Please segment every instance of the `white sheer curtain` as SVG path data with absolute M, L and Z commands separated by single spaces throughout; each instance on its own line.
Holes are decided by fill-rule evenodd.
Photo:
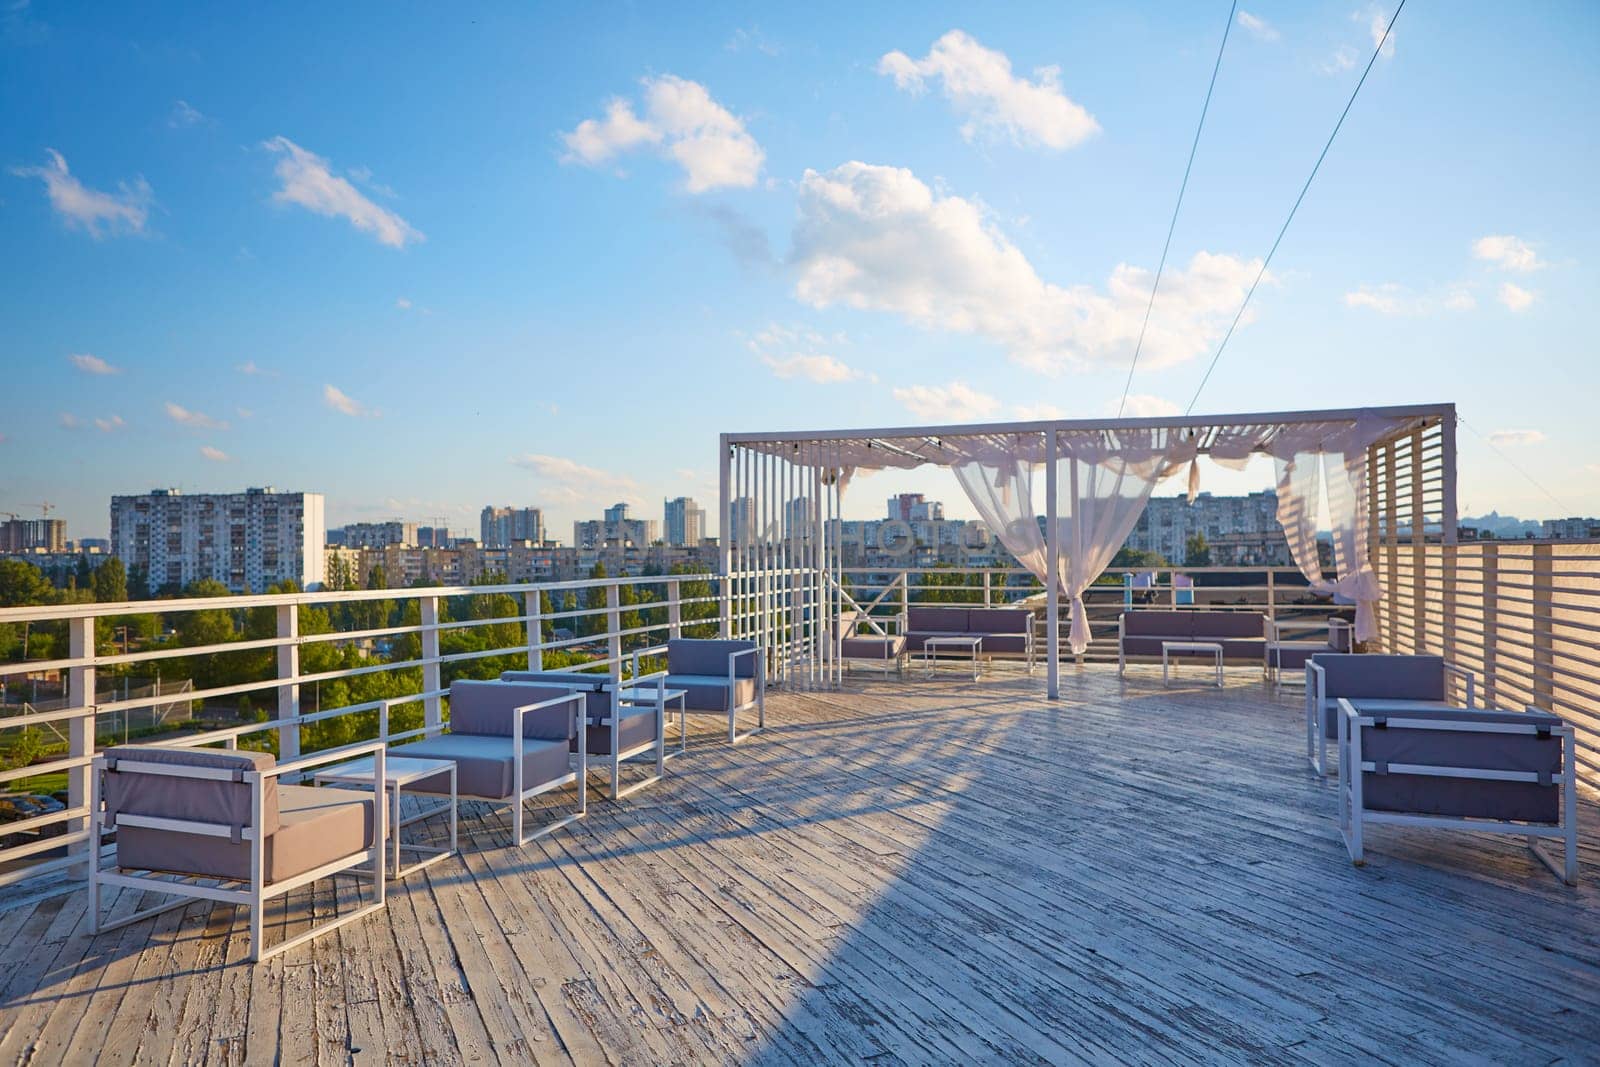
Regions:
M 1058 435 L 1057 492 L 1057 522 L 1059 578 L 1063 591 L 1070 599 L 1069 644 L 1074 656 L 1086 650 L 1091 637 L 1082 596 L 1085 590 L 1102 574 L 1137 523 L 1156 483 L 1194 460 L 1197 442 L 1190 431 L 1157 429 L 1067 432 Z
M 1368 519 L 1362 505 L 1366 495 L 1365 445 L 1346 436 L 1329 439 L 1324 448 L 1314 451 L 1301 450 L 1305 443 L 1273 455 L 1277 472 L 1278 519 L 1284 530 L 1292 557 L 1314 592 L 1343 597 L 1356 604 L 1355 640 L 1365 642 L 1378 637 L 1375 608 L 1384 592 L 1371 566 L 1368 551 Z M 1329 511 L 1327 524 L 1332 536 L 1336 581 L 1324 580 L 1316 539 L 1319 526 L 1321 494 L 1325 485 Z
M 1029 445 L 1019 442 L 1013 448 L 994 447 L 952 465 L 952 469 L 971 502 L 989 529 L 1016 558 L 1021 565 L 1041 581 L 1045 580 L 1048 563 L 1045 539 L 1036 515 L 1032 491 L 1034 464 L 1028 459 Z

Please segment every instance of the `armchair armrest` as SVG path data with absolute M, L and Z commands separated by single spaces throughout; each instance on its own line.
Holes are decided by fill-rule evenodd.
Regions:
M 386 746 L 381 740 L 359 743 L 322 751 L 293 761 L 277 764 L 260 772 L 263 779 L 290 773 L 297 773 L 316 766 L 353 759 L 365 755 L 374 755 L 375 770 L 381 777 L 383 758 Z
M 516 741 L 516 747 L 520 755 L 526 727 L 526 719 L 531 713 L 548 710 L 566 704 L 572 705 L 571 717 L 568 721 L 568 737 L 571 737 L 572 720 L 576 720 L 578 735 L 582 738 L 587 717 L 585 710 L 586 695 L 583 691 L 573 690 L 564 695 L 513 708 L 512 713 L 516 723 L 513 735 Z
M 669 645 L 662 644 L 634 650 L 631 655 L 632 678 L 637 681 L 640 677 L 640 661 L 642 657 L 650 655 L 660 655 L 668 653 Z
M 764 662 L 759 645 L 729 653 L 728 658 L 728 674 L 730 689 L 734 684 L 737 674 L 737 666 L 736 662 L 739 657 L 748 655 L 754 657 L 755 673 L 758 689 L 764 689 Z
M 1443 666 L 1444 672 L 1448 675 L 1454 675 L 1462 680 L 1465 688 L 1465 706 L 1470 709 L 1476 707 L 1475 692 L 1476 674 L 1450 661 L 1444 661 Z
M 1326 685 L 1325 672 L 1322 666 L 1313 659 L 1308 659 L 1305 665 L 1311 677 L 1308 683 L 1308 692 L 1313 693 L 1316 700 L 1319 704 L 1326 700 Z

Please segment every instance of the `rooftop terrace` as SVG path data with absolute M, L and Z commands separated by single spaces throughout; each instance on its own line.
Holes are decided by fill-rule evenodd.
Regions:
M 626 1062 L 859 1063 L 1243 1060 L 1335 1062 L 1594 1061 L 1600 996 L 1600 840 L 1592 817 L 1583 825 L 1583 877 L 1576 889 L 1548 876 L 1514 840 L 1387 830 L 1371 837 L 1367 868 L 1352 868 L 1334 828 L 1334 784 L 1307 771 L 1298 699 L 1270 697 L 1256 669 L 1230 668 L 1227 689 L 1161 687 L 1159 668 L 1089 666 L 1061 671 L 1061 701 L 1047 702 L 1042 678 L 1005 665 L 982 681 L 847 681 L 841 691 L 771 694 L 766 732 L 735 747 L 715 743 L 713 721 L 665 781 L 619 804 L 594 800 L 587 820 L 523 849 L 505 847 L 503 816 L 467 811 L 463 854 L 393 885 L 388 909 L 254 968 L 245 965 L 245 912 L 201 903 L 95 938 L 85 932 L 86 894 L 7 892 L 0 910 L 0 1059 L 9 1062 L 246 1062 Z M 321 884 L 316 909 L 341 906 Z M 305 895 L 289 903 L 303 922 Z

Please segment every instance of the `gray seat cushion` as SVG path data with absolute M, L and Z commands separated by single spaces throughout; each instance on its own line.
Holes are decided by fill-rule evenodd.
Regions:
M 731 694 L 734 706 L 744 706 L 755 699 L 756 687 L 754 678 L 736 678 L 731 690 L 726 674 L 715 675 L 669 674 L 666 678 L 666 687 L 685 690 L 684 707 L 690 711 L 727 712 L 730 708 L 729 699 Z
M 371 847 L 374 825 L 372 794 L 353 790 L 284 785 L 278 789 L 279 826 L 264 841 L 264 867 L 267 883 L 285 880 Z M 143 869 L 198 876 L 247 880 L 250 875 L 250 843 L 231 843 L 228 839 L 124 826 L 117 833 L 117 863 L 124 868 Z
M 460 795 L 499 800 L 511 797 L 514 791 L 514 757 L 511 737 L 448 733 L 392 747 L 389 752 L 397 756 L 411 756 L 454 761 L 457 768 L 457 788 Z M 524 739 L 524 789 L 558 779 L 570 771 L 568 739 L 558 740 Z
M 1019 633 L 985 633 L 980 635 L 983 639 L 982 650 L 984 654 L 1022 654 L 1026 652 L 1028 640 L 1025 634 Z
M 1560 789 L 1558 785 L 1371 772 L 1363 773 L 1363 805 L 1370 810 L 1457 817 L 1526 821 L 1550 825 L 1559 822 Z M 1383 765 L 1402 764 L 1559 774 L 1562 769 L 1562 743 L 1556 734 L 1494 734 L 1466 730 L 1382 728 L 1375 725 L 1361 728 L 1362 759 Z M 1563 724 L 1558 717 L 1537 713 L 1494 712 L 1472 709 L 1425 709 L 1391 713 L 1391 717 L 1435 722 L 1541 724 L 1554 728 Z
M 626 751 L 654 742 L 656 738 L 655 708 L 625 707 L 618 723 L 619 742 L 617 752 Z M 611 726 L 601 725 L 599 719 L 590 719 L 587 728 L 588 752 L 592 755 L 608 756 L 612 754 L 611 743 Z M 570 745 L 570 750 L 576 753 L 578 745 L 575 737 Z
M 906 638 L 900 635 L 884 636 L 863 636 L 845 637 L 841 642 L 841 655 L 846 659 L 891 660 L 898 658 L 906 649 Z

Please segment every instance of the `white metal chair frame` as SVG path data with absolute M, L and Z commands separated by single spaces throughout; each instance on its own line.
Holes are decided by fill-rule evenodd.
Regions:
M 727 711 L 729 744 L 734 744 L 765 728 L 764 700 L 766 685 L 765 663 L 760 645 L 728 653 L 728 677 L 729 707 Z M 752 656 L 755 668 L 755 698 L 740 705 L 733 703 L 733 693 L 736 692 L 738 659 L 744 656 Z M 668 654 L 668 645 L 657 645 L 632 652 L 632 672 L 634 677 L 640 677 L 640 661 L 644 656 Z M 753 708 L 757 710 L 757 726 L 742 733 L 737 733 L 737 714 Z M 723 714 L 698 709 L 686 708 L 687 714 Z M 665 677 L 670 675 L 670 671 L 660 672 Z
M 512 814 L 512 843 L 520 847 L 573 823 L 585 816 L 587 809 L 587 716 L 582 691 L 571 691 L 566 695 L 512 708 L 514 734 L 508 738 L 513 752 L 513 793 L 511 797 L 491 797 L 462 793 L 456 798 L 485 804 L 495 809 L 509 806 Z M 524 782 L 524 724 L 527 713 L 564 704 L 572 704 L 575 710 L 578 747 L 576 768 L 551 780 L 529 787 Z M 579 784 L 576 810 L 570 814 L 554 820 L 530 833 L 524 834 L 525 815 L 524 806 L 528 800 L 568 784 Z M 448 723 L 441 727 L 423 729 L 422 736 L 437 736 L 448 731 Z M 412 795 L 444 795 L 413 788 Z M 380 728 L 386 729 L 386 722 Z
M 383 743 L 369 742 L 327 751 L 262 770 L 242 772 L 242 782 L 251 788 L 251 823 L 240 831 L 240 838 L 250 843 L 250 876 L 247 881 L 160 873 L 133 874 L 117 865 L 103 866 L 99 852 L 105 828 L 102 779 L 105 773 L 145 774 L 216 781 L 236 781 L 234 769 L 190 767 L 120 758 L 109 772 L 103 755 L 94 760 L 91 778 L 91 861 L 89 865 L 89 927 L 91 935 L 113 930 L 201 899 L 250 908 L 250 962 L 260 962 L 385 907 L 386 805 Z M 265 836 L 257 832 L 264 819 L 264 781 L 368 754 L 374 758 L 372 845 L 288 879 L 267 883 L 264 874 Z M 297 934 L 269 948 L 263 948 L 263 910 L 266 902 L 310 883 L 371 863 L 374 900 L 362 907 Z M 147 908 L 108 924 L 100 921 L 101 890 L 104 885 L 169 894 L 182 898 Z M 117 815 L 117 825 L 230 839 L 234 830 L 229 824 L 125 814 Z
M 1325 715 L 1339 715 L 1339 698 L 1326 697 L 1326 678 L 1324 669 L 1312 659 L 1306 662 L 1305 704 L 1307 753 L 1308 762 L 1317 774 L 1326 777 L 1334 773 L 1329 764 L 1328 753 L 1330 740 L 1326 735 Z M 1462 680 L 1465 691 L 1465 708 L 1470 709 L 1476 706 L 1475 673 L 1445 660 L 1443 666 L 1446 675 L 1453 675 Z
M 1577 883 L 1577 819 L 1575 731 L 1568 723 L 1548 730 L 1562 741 L 1562 771 L 1549 777 L 1552 784 L 1561 785 L 1560 822 L 1554 825 L 1490 819 L 1369 811 L 1363 806 L 1363 773 L 1351 773 L 1355 767 L 1364 772 L 1377 770 L 1375 764 L 1362 758 L 1361 727 L 1375 725 L 1375 716 L 1360 714 L 1345 698 L 1339 698 L 1338 741 L 1340 759 L 1338 772 L 1339 830 L 1354 865 L 1364 866 L 1364 827 L 1372 823 L 1523 836 L 1531 853 L 1554 874 L 1570 886 Z M 1538 783 L 1541 775 L 1531 772 L 1432 765 L 1388 763 L 1388 773 L 1494 781 Z M 1525 735 L 1540 733 L 1541 727 L 1531 724 L 1453 722 L 1428 719 L 1407 719 L 1402 712 L 1385 716 L 1386 728 Z M 1549 838 L 1563 841 L 1563 861 L 1560 867 L 1538 844 Z M 1535 713 L 1542 710 L 1530 705 L 1524 710 Z
M 841 662 L 847 672 L 853 669 L 851 665 L 861 663 L 871 664 L 887 678 L 893 673 L 899 677 L 904 677 L 909 654 L 905 647 L 893 659 L 881 658 L 861 658 L 845 656 L 841 651 Z M 903 614 L 877 617 L 859 613 L 854 625 L 857 630 L 865 622 L 874 633 L 869 636 L 886 637 L 896 636 L 884 627 L 887 623 L 898 628 L 896 633 L 905 634 L 907 620 Z M 858 633 L 840 633 L 841 640 L 860 635 Z
M 611 697 L 611 711 L 598 724 L 610 731 L 610 754 L 601 758 L 610 773 L 610 800 L 616 801 L 663 779 L 665 775 L 665 687 L 666 670 L 634 677 L 622 682 L 609 682 L 600 690 Z M 658 695 L 651 706 L 636 701 L 627 707 L 653 706 L 655 710 L 654 740 L 619 752 L 622 703 L 619 693 L 624 688 L 654 689 Z M 622 788 L 620 782 L 620 764 L 654 751 L 656 770 L 652 776 Z M 561 682 L 542 680 L 534 684 L 563 687 Z M 586 693 L 591 690 L 573 687 L 572 692 Z
M 1284 634 L 1293 630 L 1286 622 L 1280 622 L 1269 618 L 1266 623 L 1267 646 L 1265 652 L 1266 680 L 1276 688 L 1282 688 L 1284 676 L 1281 653 L 1283 644 L 1301 644 L 1290 638 L 1285 638 Z M 1354 652 L 1353 625 L 1349 620 L 1330 617 L 1327 621 L 1328 638 L 1326 649 L 1337 652 Z M 1308 646 L 1316 643 L 1304 642 Z

